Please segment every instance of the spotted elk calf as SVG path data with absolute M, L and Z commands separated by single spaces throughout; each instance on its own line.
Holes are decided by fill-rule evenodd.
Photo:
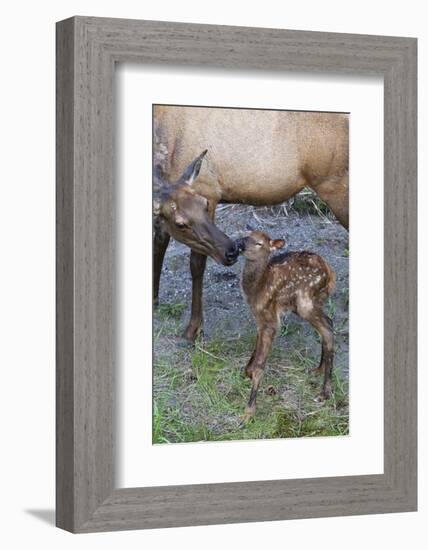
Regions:
M 252 381 L 251 393 L 243 420 L 245 424 L 255 413 L 257 392 L 264 370 L 267 357 L 271 348 L 273 339 L 279 326 L 281 315 L 287 311 L 292 311 L 310 323 L 320 334 L 322 342 L 322 350 L 320 364 L 315 371 L 319 373 L 324 372 L 324 381 L 319 400 L 329 399 L 331 392 L 331 380 L 334 351 L 334 337 L 332 320 L 323 312 L 323 305 L 326 299 L 333 291 L 335 284 L 335 273 L 323 258 L 314 253 L 306 251 L 284 253 L 271 257 L 272 252 L 284 247 L 285 241 L 281 239 L 273 240 L 265 233 L 260 231 L 253 231 L 245 238 L 237 240 L 237 246 L 246 258 L 241 281 L 242 289 L 257 324 L 257 336 L 256 345 L 244 372 Z

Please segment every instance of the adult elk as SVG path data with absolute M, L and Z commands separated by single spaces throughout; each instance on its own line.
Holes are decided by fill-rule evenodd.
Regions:
M 328 205 L 343 226 L 348 228 L 348 118 L 347 114 L 169 106 L 156 105 L 154 109 L 154 135 L 155 157 L 154 184 L 154 301 L 158 300 L 159 284 L 163 260 L 171 236 L 191 248 L 190 264 L 192 277 L 192 309 L 190 321 L 184 333 L 186 339 L 194 341 L 202 323 L 202 282 L 207 256 L 226 265 L 234 264 L 238 255 L 234 243 L 214 225 L 215 207 L 220 203 L 241 203 L 253 205 L 274 205 L 285 201 L 307 186 L 314 190 Z M 199 151 L 205 151 L 198 157 L 190 162 Z M 210 152 L 202 163 L 207 148 Z

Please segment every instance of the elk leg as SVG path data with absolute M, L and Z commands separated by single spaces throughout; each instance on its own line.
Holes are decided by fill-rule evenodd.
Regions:
M 343 176 L 327 179 L 316 184 L 309 185 L 326 204 L 327 204 L 343 227 L 348 229 L 349 225 L 349 177 L 347 172 Z
M 183 334 L 184 338 L 194 343 L 202 324 L 203 319 L 202 310 L 203 277 L 206 265 L 207 257 L 204 255 L 191 251 L 190 262 L 190 266 L 192 278 L 192 296 L 191 317 L 187 327 Z
M 203 278 L 206 265 L 207 257 L 192 250 L 190 258 L 190 267 L 192 279 L 192 296 L 191 317 L 188 326 L 184 332 L 183 337 L 190 342 L 194 343 L 202 325 L 203 319 L 202 305 L 203 283 Z M 213 199 L 210 203 L 209 214 L 214 224 L 217 202 Z
M 165 254 L 170 241 L 170 235 L 162 229 L 159 222 L 155 221 L 154 229 L 155 229 L 153 245 L 153 302 L 156 307 L 159 303 L 159 289 L 161 273 Z
M 258 332 L 257 345 L 249 374 L 252 381 L 252 385 L 249 400 L 243 417 L 240 425 L 245 425 L 254 416 L 256 408 L 256 402 L 257 394 L 261 379 L 262 379 L 267 358 L 271 348 L 273 339 L 276 333 L 277 327 L 274 325 L 268 325 Z

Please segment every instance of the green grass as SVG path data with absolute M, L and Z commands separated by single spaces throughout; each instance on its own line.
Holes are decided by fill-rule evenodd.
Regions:
M 325 218 L 333 215 L 326 203 L 315 193 L 309 188 L 305 188 L 288 201 L 288 205 L 291 210 L 293 210 L 299 214 L 303 214 L 314 215 Z
M 251 331 L 238 338 L 228 338 L 221 334 L 207 341 L 198 340 L 194 348 L 184 348 L 174 345 L 167 350 L 159 343 L 155 357 L 154 370 L 153 443 L 163 443 L 251 439 L 346 435 L 348 431 L 348 391 L 347 382 L 335 369 L 333 379 L 333 396 L 329 401 L 320 404 L 315 401 L 322 385 L 322 377 L 312 373 L 311 369 L 319 364 L 319 346 L 314 335 L 313 347 L 316 353 L 300 344 L 298 348 L 284 345 L 292 336 L 299 337 L 299 326 L 291 321 L 283 326 L 270 354 L 259 391 L 255 418 L 243 428 L 239 426 L 249 396 L 251 381 L 241 377 L 240 370 L 247 362 L 253 348 L 255 339 Z M 176 306 L 169 306 L 168 313 L 172 318 L 165 317 L 165 310 L 156 310 L 156 325 L 168 324 L 169 339 L 172 331 L 178 332 L 180 323 L 174 323 Z
M 326 304 L 326 311 L 328 316 L 332 319 L 334 319 L 336 314 L 336 304 L 334 300 L 330 297 L 329 297 Z
M 160 304 L 157 309 L 157 314 L 160 319 L 164 320 L 168 318 L 180 319 L 185 308 L 185 305 L 181 303 L 177 303 L 175 304 Z
M 298 324 L 294 323 L 286 323 L 284 322 L 281 326 L 279 331 L 280 335 L 285 337 L 290 336 L 298 335 L 300 331 L 300 328 Z

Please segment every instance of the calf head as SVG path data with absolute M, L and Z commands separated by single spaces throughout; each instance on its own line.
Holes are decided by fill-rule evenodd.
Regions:
M 247 260 L 254 261 L 268 259 L 272 252 L 273 252 L 284 247 L 286 242 L 282 239 L 272 239 L 265 233 L 261 231 L 252 231 L 248 236 L 237 240 L 236 243 L 238 250 L 245 256 Z
M 236 244 L 213 223 L 209 203 L 206 197 L 196 193 L 193 184 L 199 174 L 203 159 L 208 150 L 206 150 L 192 161 L 177 181 L 169 182 L 159 166 L 155 166 L 153 179 L 154 189 L 154 214 L 158 216 L 165 230 L 176 240 L 188 246 L 194 251 L 211 257 L 217 262 L 226 265 L 231 265 L 237 261 L 238 251 Z

